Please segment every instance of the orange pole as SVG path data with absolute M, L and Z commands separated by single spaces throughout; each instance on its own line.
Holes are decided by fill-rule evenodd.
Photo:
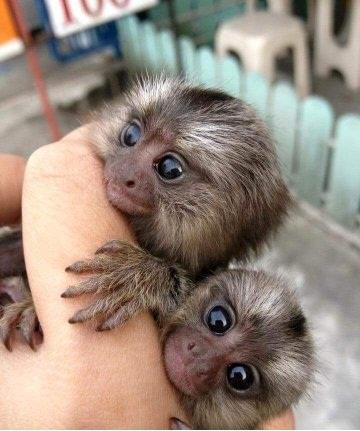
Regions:
M 44 79 L 42 73 L 39 60 L 33 41 L 31 34 L 28 30 L 21 5 L 18 0 L 9 0 L 21 36 L 25 45 L 25 55 L 28 66 L 33 78 L 34 84 L 41 102 L 43 110 L 43 112 L 49 127 L 52 139 L 56 141 L 60 139 L 62 135 L 60 129 L 55 112 L 50 102 Z

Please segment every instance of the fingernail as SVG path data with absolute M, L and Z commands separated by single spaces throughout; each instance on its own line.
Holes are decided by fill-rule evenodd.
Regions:
M 171 418 L 170 421 L 170 429 L 177 430 L 187 430 L 191 429 L 187 424 L 177 418 Z

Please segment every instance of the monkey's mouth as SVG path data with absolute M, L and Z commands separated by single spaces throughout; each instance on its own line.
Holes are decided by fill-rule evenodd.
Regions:
M 172 332 L 167 338 L 164 350 L 165 367 L 169 378 L 174 385 L 182 392 L 193 397 L 196 397 L 206 393 L 215 384 L 215 374 L 212 369 L 210 362 L 203 356 L 192 355 L 189 350 L 189 337 L 185 336 L 181 331 Z
M 135 196 L 130 193 L 125 186 L 122 186 L 112 181 L 106 182 L 106 191 L 108 199 L 111 204 L 122 212 L 129 215 L 143 215 L 151 213 L 151 208 Z
M 178 339 L 172 333 L 167 340 L 164 351 L 165 367 L 169 378 L 174 385 L 182 392 L 188 395 L 192 396 L 197 395 L 197 391 L 195 387 L 192 382 L 191 375 L 189 375 L 189 371 L 186 366 L 184 359 L 185 359 Z

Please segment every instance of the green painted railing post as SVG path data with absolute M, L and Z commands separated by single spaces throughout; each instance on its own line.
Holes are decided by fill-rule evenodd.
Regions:
M 208 47 L 202 47 L 197 50 L 196 54 L 196 58 L 199 68 L 199 79 L 200 83 L 206 87 L 211 87 L 215 88 L 218 86 L 218 82 L 217 61 L 215 60 L 215 56 L 212 50 Z
M 259 114 L 263 119 L 266 119 L 267 112 L 270 87 L 266 79 L 260 75 L 254 72 L 247 72 L 245 79 L 245 88 L 243 96 L 244 100 L 252 106 Z
M 219 87 L 229 94 L 234 97 L 242 97 L 244 90 L 244 74 L 241 67 L 239 63 L 235 58 L 230 56 L 225 56 L 227 57 L 217 59 L 219 73 L 218 77 L 219 83 Z
M 334 120 L 334 116 L 332 108 L 325 100 L 314 96 L 312 96 L 305 99 L 300 108 L 300 115 L 298 124 L 298 139 L 296 151 L 297 161 L 295 181 L 296 189 L 300 197 L 315 206 L 319 207 L 322 202 L 323 192 L 326 170 L 326 166 Z
M 271 128 L 276 145 L 281 165 L 282 171 L 290 183 L 293 167 L 295 143 L 297 128 L 298 100 L 296 92 L 292 86 L 284 82 L 279 82 L 273 86 L 271 91 L 269 108 L 267 116 L 269 124 Z
M 329 181 L 329 189 L 326 202 L 326 209 L 333 218 L 351 229 L 355 228 L 355 220 L 358 215 L 360 199 L 360 116 L 357 115 L 347 114 L 338 119 L 336 126 L 335 137 L 335 145 Z
M 141 48 L 139 41 L 139 25 L 138 21 L 136 17 L 131 15 L 121 19 L 117 21 L 117 27 L 120 37 L 125 60 L 126 59 L 131 70 L 138 70 L 141 64 L 141 59 L 142 55 Z
M 194 44 L 190 38 L 185 37 L 181 37 L 178 42 L 179 44 L 179 50 L 181 58 L 181 63 L 183 68 L 183 72 L 188 80 L 194 82 L 198 82 L 199 73 L 196 61 L 196 49 Z
M 158 33 L 155 28 L 154 24 L 150 22 L 145 22 L 141 27 L 141 31 L 139 34 L 139 38 L 141 37 L 142 56 L 144 63 L 145 68 L 149 70 L 154 72 L 158 72 L 161 68 L 162 61 L 161 52 L 159 49 L 160 42 Z
M 176 47 L 175 45 L 176 41 L 172 32 L 168 30 L 165 30 L 158 33 L 158 44 L 157 49 L 159 53 L 160 59 L 160 65 L 161 69 L 167 71 L 170 75 L 175 75 L 179 73 L 177 61 Z

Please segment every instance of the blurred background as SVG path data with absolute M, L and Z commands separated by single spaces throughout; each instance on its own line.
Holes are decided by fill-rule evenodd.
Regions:
M 360 0 L 81 0 L 0 0 L 0 151 L 28 156 L 38 147 L 58 139 L 87 120 L 90 111 L 121 95 L 133 74 L 144 71 L 183 75 L 197 84 L 219 88 L 250 103 L 268 123 L 274 134 L 284 174 L 291 188 L 298 198 L 299 206 L 261 260 L 261 264 L 285 271 L 295 283 L 313 328 L 318 347 L 319 373 L 309 396 L 296 407 L 297 427 L 307 429 L 360 428 Z

